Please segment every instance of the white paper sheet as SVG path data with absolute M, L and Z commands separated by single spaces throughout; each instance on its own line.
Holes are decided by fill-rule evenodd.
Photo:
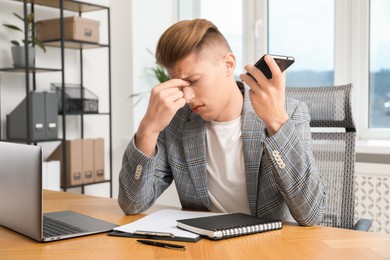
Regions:
M 181 219 L 193 218 L 207 216 L 215 215 L 220 213 L 203 212 L 187 211 L 168 209 L 162 209 L 148 215 L 136 221 L 114 228 L 114 230 L 131 233 L 133 233 L 136 231 L 163 232 L 171 233 L 176 237 L 195 238 L 199 237 L 199 235 L 186 231 L 179 229 L 177 226 L 176 220 Z

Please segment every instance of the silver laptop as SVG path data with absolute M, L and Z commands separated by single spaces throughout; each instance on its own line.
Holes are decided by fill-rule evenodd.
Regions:
M 41 147 L 31 145 L 0 142 L 0 225 L 6 227 L 38 241 L 45 242 L 70 238 L 111 231 L 117 225 L 71 211 L 67 211 L 47 213 L 42 214 L 42 151 Z

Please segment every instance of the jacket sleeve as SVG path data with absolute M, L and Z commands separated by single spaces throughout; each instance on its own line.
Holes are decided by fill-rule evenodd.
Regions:
M 272 170 L 277 183 L 278 188 L 292 215 L 297 222 L 302 225 L 316 225 L 321 219 L 325 209 L 326 195 L 326 188 L 316 167 L 311 145 L 310 118 L 307 107 L 304 103 L 300 102 L 291 114 L 289 120 L 281 127 L 277 133 L 272 136 L 265 139 L 265 145 L 266 151 L 273 165 Z
M 151 158 L 148 157 L 136 148 L 135 143 L 135 135 L 128 145 L 123 156 L 122 167 L 119 176 L 119 189 L 118 202 L 123 211 L 127 214 L 137 214 L 147 210 L 172 182 L 173 178 L 168 166 L 163 163 L 167 161 L 161 158 L 165 157 L 165 149 L 161 142 L 161 136 L 159 139 L 156 150 L 156 154 Z

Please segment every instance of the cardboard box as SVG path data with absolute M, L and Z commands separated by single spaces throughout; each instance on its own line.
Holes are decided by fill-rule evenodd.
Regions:
M 81 148 L 82 146 L 82 162 L 83 182 L 84 184 L 89 183 L 93 183 L 94 181 L 94 176 L 93 172 L 94 168 L 94 150 L 93 152 L 94 147 L 94 143 L 93 139 L 84 139 L 83 138 Z
M 100 22 L 95 20 L 89 19 L 84 18 L 76 16 L 70 17 L 65 17 L 63 23 L 64 21 L 64 40 L 72 40 L 90 42 L 95 43 L 99 43 L 99 30 Z M 60 19 L 52 19 L 48 20 L 43 20 L 38 22 L 36 28 L 37 38 L 43 41 L 60 40 Z
M 105 181 L 105 174 L 104 170 L 105 166 L 104 149 L 104 138 L 97 138 L 95 139 L 94 140 L 94 176 L 95 182 Z
M 79 185 L 83 183 L 82 164 L 83 164 L 82 153 L 82 141 L 84 140 L 78 139 L 73 140 L 66 140 L 67 164 L 67 171 L 66 175 L 67 181 L 67 186 Z M 62 166 L 63 154 L 63 148 L 61 143 L 48 158 L 47 161 L 57 160 L 61 162 Z M 61 185 L 63 186 L 64 184 L 61 177 Z M 63 173 L 61 165 L 61 176 Z

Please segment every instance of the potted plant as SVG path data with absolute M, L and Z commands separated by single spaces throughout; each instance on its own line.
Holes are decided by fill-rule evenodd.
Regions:
M 149 68 L 152 72 L 154 77 L 158 80 L 158 82 L 162 83 L 169 80 L 170 79 L 168 74 L 165 68 L 157 64 L 153 68 Z M 140 102 L 142 98 L 150 92 L 150 90 L 145 90 L 147 91 L 139 92 L 135 93 L 130 95 L 130 98 L 133 98 L 138 97 L 138 100 L 134 103 L 134 107 L 135 106 Z M 152 52 L 148 49 L 146 50 L 153 56 L 154 56 Z
M 157 80 L 161 83 L 162 83 L 169 80 L 170 79 L 169 76 L 164 67 L 160 66 L 161 65 L 156 64 L 154 68 L 150 68 L 152 71 Z M 148 49 L 147 50 L 154 58 L 154 54 Z
M 34 14 L 30 13 L 27 18 L 28 30 L 27 32 L 28 36 L 27 40 L 23 38 L 23 44 L 16 40 L 11 41 L 12 45 L 11 50 L 14 64 L 14 67 L 25 67 L 25 45 L 28 45 L 29 61 L 29 67 L 33 67 L 35 63 L 35 50 L 34 46 L 39 46 L 37 47 L 41 48 L 45 53 L 46 51 L 45 47 L 42 41 L 41 41 L 32 34 L 34 28 L 37 23 L 34 22 Z M 24 30 L 24 26 L 21 28 L 15 25 L 11 24 L 2 24 L 6 27 L 12 30 L 20 31 L 24 38 L 25 33 Z M 13 13 L 16 17 L 24 23 L 24 18 L 17 14 Z

